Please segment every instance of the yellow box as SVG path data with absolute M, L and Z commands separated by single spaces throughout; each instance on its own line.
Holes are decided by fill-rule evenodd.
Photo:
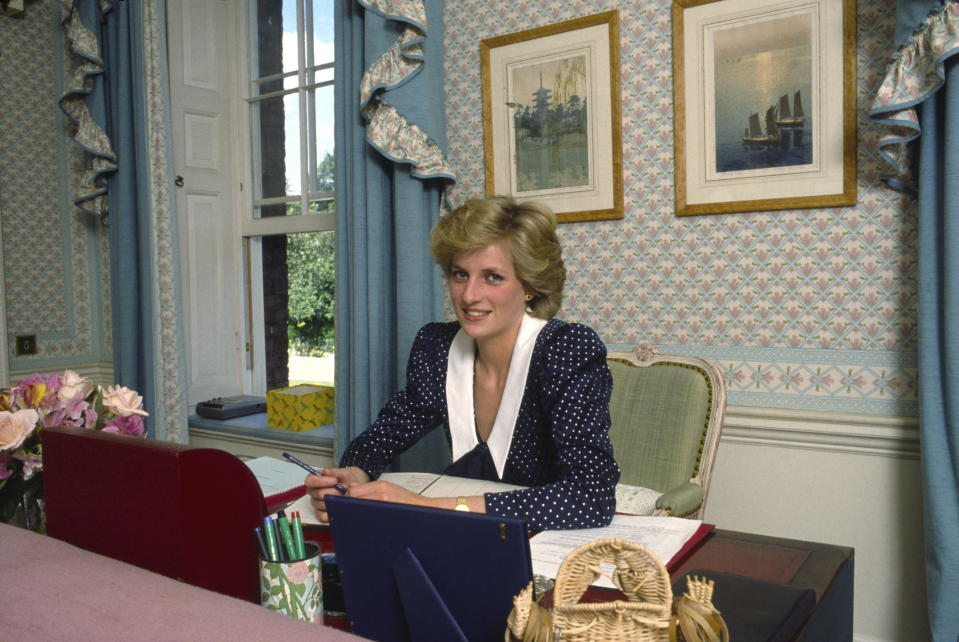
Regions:
M 305 384 L 267 391 L 267 426 L 294 431 L 308 430 L 334 422 L 334 388 L 330 386 L 321 386 Z

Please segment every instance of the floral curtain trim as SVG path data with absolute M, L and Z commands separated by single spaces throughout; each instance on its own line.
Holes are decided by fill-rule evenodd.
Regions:
M 412 79 L 421 68 L 423 64 L 422 42 L 425 34 L 412 27 L 407 27 L 400 35 L 390 48 L 367 69 L 361 80 L 360 89 L 361 107 L 365 108 L 375 92 L 380 90 L 387 91 L 395 88 Z
M 59 106 L 73 125 L 73 139 L 86 153 L 86 162 L 82 174 L 76 179 L 74 203 L 82 212 L 101 217 L 107 215 L 107 175 L 117 170 L 116 158 L 108 136 L 101 126 L 95 121 L 86 103 L 86 96 L 92 92 L 98 76 L 105 72 L 97 37 L 82 24 L 75 4 L 72 0 L 61 5 L 61 24 L 66 33 L 76 64 L 67 85 L 67 89 L 59 101 Z M 108 11 L 112 5 L 108 0 L 101 0 L 100 11 Z
M 879 154 L 891 167 L 894 173 L 880 177 L 892 188 L 913 194 L 917 192 L 916 178 L 913 173 L 913 145 L 909 144 L 920 136 L 921 130 L 916 107 L 936 92 L 944 83 L 944 61 L 959 52 L 959 1 L 947 0 L 943 6 L 934 10 L 896 52 L 890 64 L 885 78 L 877 93 L 869 113 L 871 118 L 888 126 L 888 130 L 879 137 Z
M 422 69 L 424 62 L 422 45 L 427 33 L 426 8 L 422 0 L 357 0 L 362 7 L 390 19 L 406 23 L 405 28 L 388 50 L 369 66 L 363 76 L 360 86 L 361 110 L 367 121 L 367 141 L 382 154 L 394 162 L 411 164 L 411 175 L 418 178 L 444 178 L 454 181 L 455 177 L 447 163 L 444 153 L 422 128 L 412 123 L 383 98 L 383 94 L 408 82 Z
M 375 12 L 387 18 L 407 22 L 418 27 L 425 34 L 427 22 L 425 5 L 423 0 L 359 0 L 360 4 L 367 9 Z
M 432 178 L 443 177 L 456 180 L 448 166 L 442 150 L 435 144 L 430 141 L 425 131 L 403 118 L 394 106 L 382 101 L 371 102 L 364 114 L 368 114 L 367 141 L 393 162 L 407 162 L 412 164 L 411 174 L 418 178 Z M 376 110 L 370 113 L 370 107 Z
M 161 0 L 143 0 L 143 36 L 142 47 L 145 124 L 149 143 L 147 155 L 150 217 L 149 221 L 151 242 L 153 249 L 150 262 L 152 309 L 154 313 L 154 386 L 154 430 L 157 439 L 181 443 L 188 443 L 187 379 L 183 338 L 183 314 L 180 308 L 179 273 L 177 254 L 176 213 L 174 197 L 170 190 L 173 184 L 172 154 L 166 67 L 167 49 L 165 38 L 165 3 Z

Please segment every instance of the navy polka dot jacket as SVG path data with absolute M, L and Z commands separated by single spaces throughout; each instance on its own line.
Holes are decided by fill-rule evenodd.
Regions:
M 606 348 L 595 331 L 581 324 L 566 323 L 554 318 L 543 327 L 534 346 L 524 394 L 501 482 L 530 487 L 524 490 L 484 494 L 488 514 L 524 518 L 532 530 L 589 528 L 608 525 L 615 511 L 615 486 L 620 476 L 608 434 L 610 423 L 609 402 L 613 382 L 606 361 Z M 375 479 L 386 467 L 396 454 L 401 453 L 430 431 L 442 424 L 451 442 L 447 418 L 446 389 L 447 361 L 451 343 L 459 328 L 458 322 L 426 324 L 417 334 L 407 366 L 407 386 L 392 397 L 371 427 L 351 442 L 341 461 L 341 466 L 358 466 Z

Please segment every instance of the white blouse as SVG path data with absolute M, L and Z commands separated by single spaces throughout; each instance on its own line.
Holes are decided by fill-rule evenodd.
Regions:
M 523 317 L 511 358 L 509 369 L 500 404 L 487 444 L 499 477 L 502 478 L 525 389 L 533 349 L 540 332 L 548 321 L 527 315 Z M 452 440 L 452 460 L 456 461 L 478 445 L 475 423 L 474 388 L 475 358 L 475 341 L 461 328 L 454 338 L 450 348 L 447 366 L 446 393 L 449 422 Z

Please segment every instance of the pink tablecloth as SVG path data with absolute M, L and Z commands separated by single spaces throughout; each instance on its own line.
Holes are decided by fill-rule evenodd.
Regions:
M 250 603 L 185 584 L 149 571 L 77 548 L 64 542 L 0 523 L 0 581 L 6 596 L 0 611 L 0 637 L 7 640 L 270 640 L 357 640 L 361 638 L 317 624 L 301 622 Z

